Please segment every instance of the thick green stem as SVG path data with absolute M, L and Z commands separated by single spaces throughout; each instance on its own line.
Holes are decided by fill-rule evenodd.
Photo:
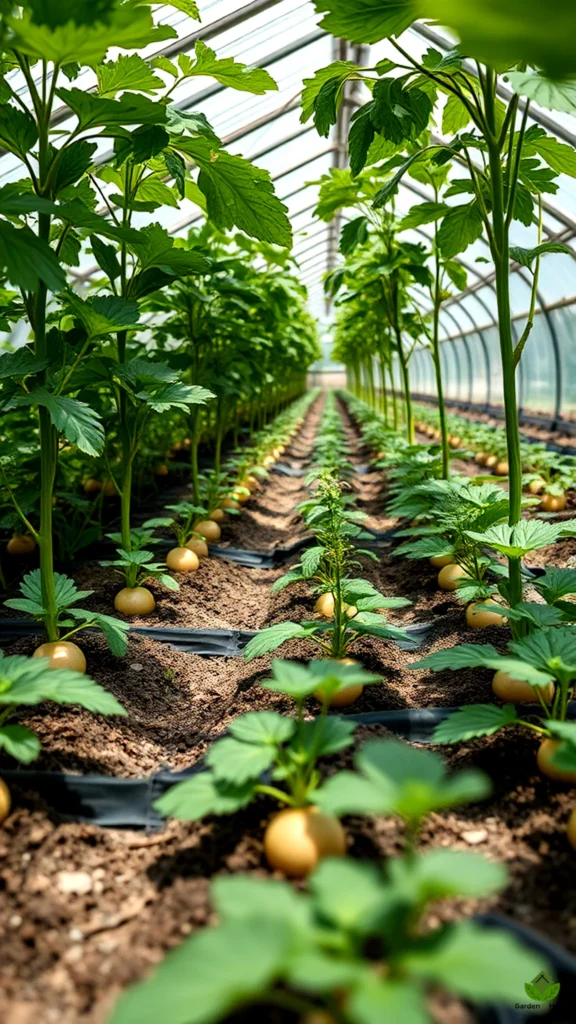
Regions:
M 522 513 L 522 471 L 515 374 L 514 347 L 511 324 L 509 249 L 509 233 L 506 221 L 503 178 L 500 154 L 496 144 L 489 142 L 489 156 L 493 207 L 492 216 L 494 241 L 493 256 L 495 271 L 501 359 L 502 366 L 506 432 L 509 473 L 509 498 L 510 502 L 509 525 L 514 526 L 520 521 Z M 512 608 L 522 601 L 521 561 L 517 558 L 509 558 L 509 600 Z
M 190 422 L 190 439 L 191 445 L 190 452 L 191 480 L 194 505 L 200 505 L 200 487 L 198 457 L 199 433 L 199 412 L 198 407 L 192 407 Z
M 442 301 L 441 278 L 442 273 L 439 247 L 437 237 L 438 229 L 437 224 L 435 230 L 434 248 L 435 266 L 432 350 L 437 392 L 442 453 L 442 475 L 445 480 L 450 479 L 450 450 L 448 436 L 447 422 L 440 353 L 439 330 L 440 313 Z M 435 199 L 438 203 L 438 190 L 435 188 Z
M 44 621 L 48 642 L 58 641 L 58 616 L 56 600 L 53 558 L 53 495 L 57 461 L 57 433 L 52 423 L 48 409 L 40 406 L 39 413 L 41 471 L 40 514 L 39 542 L 42 601 L 45 612 Z M 41 281 L 36 295 L 34 305 L 34 318 L 35 354 L 41 359 L 46 358 L 46 322 L 47 288 Z M 50 215 L 38 214 L 39 236 L 47 243 L 50 235 Z M 44 370 L 40 375 L 43 386 L 46 375 Z

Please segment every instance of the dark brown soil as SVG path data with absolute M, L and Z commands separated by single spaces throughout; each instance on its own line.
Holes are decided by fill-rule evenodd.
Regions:
M 0 1018 L 8 1024 L 102 1024 L 121 988 L 146 974 L 169 950 L 198 928 L 213 921 L 209 898 L 209 878 L 239 870 L 263 877 L 268 874 L 262 855 L 262 833 L 273 804 L 264 801 L 237 816 L 188 825 L 172 823 L 159 834 L 148 835 L 59 822 L 32 798 L 23 797 L 17 810 L 11 815 L 0 837 L 1 877 L 4 893 L 0 922 L 0 951 L 3 967 Z M 574 802 L 574 791 L 548 783 L 535 772 L 533 740 L 518 736 L 496 737 L 446 751 L 453 768 L 480 767 L 494 779 L 495 795 L 490 801 L 464 809 L 431 816 L 422 833 L 421 846 L 473 850 L 506 864 L 511 878 L 503 894 L 477 903 L 452 901 L 434 908 L 429 917 L 430 926 L 481 909 L 495 910 L 537 929 L 572 950 L 576 950 L 576 885 L 573 854 L 564 835 L 565 822 Z M 402 827 L 392 818 L 352 819 L 347 822 L 350 854 L 358 858 L 381 859 L 402 851 Z M 381 728 L 359 729 L 359 740 L 385 735 Z M 331 761 L 330 770 L 348 764 L 348 756 Z
M 169 950 L 196 929 L 214 920 L 209 901 L 209 878 L 222 873 L 243 871 L 267 876 L 262 853 L 263 827 L 274 806 L 264 801 L 238 816 L 185 825 L 173 823 L 154 835 L 61 822 L 50 809 L 15 786 L 15 808 L 0 834 L 0 961 L 3 967 L 0 995 L 0 1020 L 9 1024 L 103 1024 L 121 988 L 145 975 Z M 258 686 L 268 676 L 272 655 L 247 665 L 242 659 L 200 658 L 134 635 L 124 662 L 113 659 L 98 636 L 84 639 L 91 675 L 119 697 L 129 716 L 109 720 L 75 708 L 40 706 L 19 716 L 37 732 L 45 748 L 36 768 L 126 776 L 143 776 L 164 767 L 182 768 L 195 763 L 235 716 L 261 707 L 289 711 L 289 699 Z M 432 911 L 430 925 L 480 909 L 495 909 L 537 929 L 576 952 L 576 891 L 574 856 L 563 832 L 576 792 L 543 779 L 535 768 L 536 741 L 527 735 L 510 733 L 444 750 L 453 768 L 480 767 L 494 779 L 494 797 L 480 805 L 431 816 L 422 834 L 422 846 L 474 849 L 509 866 L 510 882 L 501 895 L 477 904 L 451 902 Z M 312 617 L 314 598 L 303 584 L 274 596 L 270 588 L 280 571 L 254 570 L 211 558 L 192 579 L 183 577 L 179 595 L 157 590 L 158 614 L 146 624 L 255 629 L 288 618 L 298 621 Z M 365 666 L 382 677 L 382 683 L 365 689 L 353 712 L 456 705 L 491 700 L 490 673 L 484 670 L 432 673 L 407 668 L 421 653 L 403 651 L 390 642 L 368 637 L 353 652 Z M 490 642 L 501 648 L 508 636 L 506 628 L 483 631 L 478 639 L 466 629 L 463 609 L 453 595 L 436 590 L 436 574 L 429 566 L 394 557 L 392 547 L 380 545 L 378 563 L 367 561 L 362 571 L 385 595 L 409 597 L 413 605 L 388 614 L 394 624 L 435 623 L 422 648 L 426 653 L 464 642 Z M 225 543 L 260 550 L 293 542 L 302 532 L 293 508 L 304 493 L 302 479 L 273 475 L 252 506 L 227 528 Z M 347 823 L 352 856 L 379 860 L 402 850 L 402 828 L 394 819 L 352 819 Z M 352 483 L 372 527 L 381 530 L 395 523 L 382 514 L 385 480 L 379 472 L 357 475 Z M 86 565 L 77 575 L 78 581 L 95 588 L 94 606 L 110 611 L 115 585 L 105 572 Z M 576 541 L 566 541 L 530 559 L 535 564 L 567 564 L 576 551 Z M 289 453 L 292 464 L 304 464 L 310 453 L 309 423 Z M 370 459 L 347 420 L 353 463 L 364 466 Z M 312 650 L 295 640 L 282 648 L 280 656 L 308 660 Z M 358 729 L 358 740 L 387 735 L 382 726 Z M 443 1019 L 448 1024 L 464 1023 L 460 1008 L 450 1008 Z M 28 653 L 35 647 L 32 639 L 13 644 L 11 650 Z M 330 761 L 328 771 L 350 764 L 348 753 Z M 274 1024 L 274 1015 L 258 1018 Z

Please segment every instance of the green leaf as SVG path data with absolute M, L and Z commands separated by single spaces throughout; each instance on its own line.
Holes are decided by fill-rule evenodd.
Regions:
M 245 660 L 249 661 L 275 650 L 285 642 L 290 639 L 309 637 L 317 628 L 317 624 L 313 623 L 307 627 L 293 622 L 284 622 L 272 626 L 260 631 L 250 640 L 245 649 Z
M 468 275 L 466 269 L 458 262 L 454 260 L 445 260 L 443 264 L 444 268 L 452 282 L 458 290 L 463 290 L 467 287 L 468 279 Z
M 219 876 L 212 882 L 211 893 L 214 910 L 222 921 L 241 920 L 255 916 L 259 918 L 264 917 L 279 921 L 289 922 L 299 929 L 309 927 L 311 923 L 310 900 L 294 890 L 290 884 L 284 881 L 251 877 L 247 875 Z
M 139 328 L 139 309 L 137 303 L 114 295 L 97 295 L 84 300 L 73 292 L 68 292 L 65 299 L 69 312 L 81 322 L 89 338 L 99 338 L 118 331 L 135 330 Z
M 525 978 L 538 973 L 542 968 L 541 959 L 521 945 L 510 933 L 496 930 L 485 930 L 470 922 L 463 922 L 452 927 L 447 933 L 443 941 L 421 952 L 413 951 L 403 957 L 403 968 L 415 978 L 438 984 L 468 999 L 481 1002 L 503 1001 L 511 1003 L 518 1001 L 518 994 L 524 991 Z
M 567 246 L 562 243 L 555 243 L 550 242 L 543 243 L 533 248 L 529 249 L 514 246 L 510 247 L 510 258 L 522 266 L 527 267 L 531 267 L 535 260 L 539 257 L 545 254 L 554 253 L 572 254 L 572 250 Z
M 509 72 L 507 78 L 514 91 L 520 95 L 525 96 L 534 101 L 540 106 L 545 108 L 572 114 L 576 113 L 576 84 L 575 80 L 561 81 L 553 81 L 536 72 Z
M 491 667 L 493 661 L 499 659 L 500 655 L 493 645 L 464 644 L 434 653 L 409 665 L 409 669 L 422 669 L 429 668 L 435 671 L 460 669 L 466 667 L 477 667 L 482 666 Z
M 190 405 L 204 405 L 208 399 L 214 397 L 212 393 L 199 386 L 191 386 L 178 382 L 174 382 L 158 388 L 152 393 L 148 391 L 140 391 L 136 396 L 139 400 L 143 401 L 158 413 L 162 413 L 172 408 L 178 408 L 184 412 L 188 411 Z
M 374 208 L 377 209 L 385 205 L 388 200 L 393 194 L 404 175 L 415 163 L 423 158 L 430 150 L 428 149 L 422 149 L 411 155 L 392 177 L 378 192 L 375 197 L 373 204 Z
M 368 238 L 368 224 L 366 216 L 361 216 L 348 221 L 343 227 L 340 239 L 339 248 L 340 252 L 345 255 L 351 254 L 360 245 L 364 244 Z
M 9 378 L 20 379 L 25 377 L 31 374 L 36 373 L 46 368 L 49 360 L 37 358 L 29 348 L 24 347 L 12 352 L 5 352 L 0 355 L 0 380 Z
M 198 185 L 206 197 L 208 216 L 220 230 L 238 227 L 250 236 L 282 246 L 290 247 L 292 243 L 292 233 L 285 206 L 276 196 L 269 172 L 254 165 L 240 156 L 220 151 L 215 152 L 205 140 L 176 140 L 174 146 L 193 158 L 200 168 Z
M 387 906 L 388 900 L 381 872 L 376 866 L 369 863 L 355 863 L 350 860 L 334 858 L 320 863 L 310 878 L 310 888 L 315 900 L 315 904 L 323 918 L 342 930 L 360 935 L 370 935 L 373 931 L 378 929 L 379 921 Z
M 389 871 L 394 890 L 404 895 L 407 903 L 420 906 L 442 899 L 458 897 L 473 899 L 493 894 L 506 887 L 507 873 L 504 867 L 472 852 L 436 849 L 417 856 L 410 861 L 400 859 L 389 862 Z
M 111 652 L 117 657 L 121 657 L 126 654 L 128 646 L 128 636 L 129 624 L 110 616 L 81 609 L 75 608 L 69 613 L 76 619 L 88 623 L 101 630 L 105 637 Z
M 37 236 L 27 227 L 16 228 L 9 222 L 0 219 L 0 267 L 4 269 L 9 282 L 15 286 L 27 291 L 36 291 L 41 280 L 52 291 L 58 292 L 66 285 L 66 275 L 53 251 L 45 241 Z
M 237 1007 L 249 1003 L 269 988 L 288 958 L 292 929 L 283 920 L 254 915 L 246 920 L 232 919 L 217 927 L 204 929 L 172 951 L 149 978 L 123 995 L 111 1016 L 109 1024 L 157 1024 L 161 1020 L 166 1024 L 203 1024 L 224 1019 Z
M 35 760 L 39 755 L 41 747 L 39 740 L 33 732 L 22 725 L 0 725 L 0 749 L 4 749 L 8 754 L 23 763 L 28 764 Z
M 371 116 L 372 105 L 368 103 L 353 113 L 351 120 L 351 124 L 348 138 L 350 170 L 353 176 L 357 176 L 364 167 L 369 159 L 370 152 L 375 136 L 375 128 Z M 386 141 L 378 135 L 384 145 L 396 149 L 395 145 Z
M 409 981 L 395 981 L 381 980 L 373 975 L 367 975 L 364 980 L 352 990 L 348 1003 L 352 1019 L 359 1024 L 381 1024 L 385 1021 L 400 1021 L 404 1024 L 429 1024 L 430 1017 L 426 1009 L 422 992 Z
M 232 737 L 225 737 L 213 744 L 210 748 L 206 757 L 206 763 L 212 770 L 216 783 L 222 781 L 240 786 L 250 780 L 255 780 L 275 762 L 275 748 L 269 745 L 259 745 L 249 742 L 242 742 Z
M 394 35 L 399 35 L 408 28 L 419 15 L 419 4 L 411 0 L 315 0 L 316 10 L 326 14 L 320 24 L 328 32 L 337 37 L 341 37 L 357 43 L 374 43 Z
M 442 119 L 442 134 L 448 136 L 453 136 L 466 127 L 470 122 L 470 115 L 467 109 L 458 96 L 450 92 L 443 110 Z
M 299 735 L 305 749 L 309 751 L 315 751 L 318 756 L 329 756 L 349 747 L 353 741 L 353 735 L 356 727 L 354 722 L 348 721 L 341 717 L 332 716 L 328 717 L 319 717 L 312 721 L 306 721 L 301 725 Z
M 534 519 L 532 520 L 522 520 L 514 526 L 499 524 L 491 527 L 483 533 L 472 531 L 465 531 L 467 536 L 481 544 L 494 549 L 507 557 L 522 558 L 531 551 L 551 545 L 558 539 L 560 529 L 558 525 L 542 520 Z
M 273 746 L 279 745 L 287 741 L 294 733 L 296 725 L 295 720 L 271 711 L 261 711 L 259 712 L 250 712 L 234 720 L 229 727 L 229 732 L 238 739 L 246 743 L 252 743 L 260 745 Z
M 540 0 L 509 0 L 504 7 L 495 0 L 469 0 L 464 4 L 457 0 L 422 0 L 415 17 L 431 17 L 455 31 L 461 41 L 461 52 L 503 71 L 520 62 L 544 68 L 551 77 L 558 79 L 576 73 L 576 59 L 571 43 L 576 27 L 576 13 L 570 0 L 560 0 L 554 7 L 553 18 Z
M 201 40 L 197 40 L 195 44 L 195 60 L 187 54 L 180 54 L 178 60 L 179 65 L 184 77 L 199 76 L 210 76 L 225 86 L 257 95 L 261 95 L 272 90 L 277 90 L 278 86 L 267 70 L 261 68 L 248 66 L 237 61 L 232 57 L 218 58 L 215 52 Z
M 346 61 L 336 61 L 325 67 L 317 70 L 312 78 L 305 78 L 303 81 L 301 122 L 303 123 L 309 120 L 314 113 L 316 99 L 325 83 L 332 79 L 344 82 L 350 74 L 356 73 L 357 67 L 355 63 Z
M 60 98 L 73 112 L 79 120 L 78 130 L 100 127 L 111 128 L 116 125 L 120 126 L 133 125 L 155 124 L 165 125 L 167 118 L 166 107 L 142 95 L 131 93 L 124 93 L 120 99 L 109 99 L 78 89 L 60 89 L 56 91 Z
M 223 815 L 233 813 L 249 804 L 253 798 L 255 793 L 253 780 L 237 785 L 218 781 L 211 772 L 201 772 L 184 781 L 177 784 L 153 804 L 155 808 L 161 815 L 187 821 L 199 820 L 209 814 Z
M 450 744 L 468 740 L 478 737 L 492 735 L 500 729 L 512 724 L 516 721 L 516 710 L 513 705 L 507 704 L 500 708 L 490 704 L 486 705 L 479 704 L 464 707 L 454 712 L 435 728 L 433 742 L 443 744 Z
M 38 133 L 35 120 L 30 113 L 17 109 L 9 104 L 1 104 L 0 109 L 0 142 L 5 148 L 21 157 L 27 156 L 38 140 Z
M 453 207 L 444 218 L 438 231 L 438 244 L 444 257 L 451 258 L 466 250 L 469 246 L 481 236 L 483 229 L 482 216 L 477 201 L 473 200 L 470 204 Z
M 6 20 L 15 36 L 14 45 L 16 50 L 37 59 L 59 64 L 79 63 L 95 65 L 103 61 L 109 48 L 114 47 L 137 50 L 165 40 L 176 38 L 176 31 L 167 25 L 155 25 L 149 8 L 128 4 L 117 8 L 108 22 L 98 22 L 94 24 L 76 24 L 71 20 L 52 29 L 45 25 L 36 24 L 25 9 L 20 18 L 10 17 Z
M 102 423 L 98 415 L 90 406 L 76 399 L 54 394 L 43 388 L 36 388 L 27 395 L 14 397 L 9 404 L 13 407 L 24 406 L 42 406 L 48 409 L 51 419 L 58 431 L 72 444 L 76 444 L 80 450 L 89 455 L 96 456 L 103 450 L 105 438 Z
M 523 152 L 527 155 L 534 153 L 540 155 L 550 168 L 560 174 L 566 174 L 572 177 L 576 177 L 576 152 L 570 145 L 561 143 L 557 139 L 546 135 L 545 130 L 534 124 L 526 134 L 526 142 Z
M 90 243 L 93 254 L 99 266 L 106 274 L 112 283 L 121 275 L 121 269 L 116 250 L 113 246 L 105 243 L 96 235 L 90 235 Z
M 407 215 L 400 222 L 399 229 L 402 230 L 413 228 L 436 221 L 442 217 L 448 212 L 450 208 L 447 204 L 439 202 L 423 202 L 412 207 Z
M 149 63 L 137 54 L 125 55 L 121 54 L 116 60 L 104 62 L 97 65 L 96 70 L 98 81 L 98 91 L 100 96 L 108 96 L 114 98 L 117 92 L 124 90 L 138 91 L 148 93 L 152 93 L 164 88 L 164 82 L 162 78 L 154 74 L 150 67 Z
M 432 811 L 484 798 L 490 791 L 489 779 L 480 772 L 470 771 L 462 772 L 450 778 L 446 777 L 444 764 L 439 756 L 430 751 L 417 750 L 395 740 L 369 742 L 361 749 L 355 760 L 361 775 L 344 771 L 331 778 L 317 791 L 316 802 L 325 812 L 339 815 L 353 813 L 395 814 L 408 820 L 418 820 Z
M 2 679 L 11 683 L 0 692 L 0 703 L 33 705 L 49 700 L 62 704 L 69 703 L 78 704 L 92 711 L 104 714 L 114 714 L 125 715 L 126 713 L 115 697 L 98 684 L 82 673 L 66 669 L 50 668 L 48 659 L 41 658 L 35 659 L 15 655 L 8 657 L 0 657 L 0 672 Z
M 576 593 L 576 569 L 564 568 L 559 568 L 555 566 L 547 566 L 543 575 L 533 580 L 532 584 L 544 598 L 549 605 L 551 605 L 564 596 Z

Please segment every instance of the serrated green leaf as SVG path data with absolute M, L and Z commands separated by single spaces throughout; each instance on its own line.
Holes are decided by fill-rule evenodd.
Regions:
M 412 0 L 346 0 L 315 0 L 316 10 L 326 14 L 320 25 L 328 32 L 337 37 L 348 39 L 353 42 L 374 43 L 393 35 L 399 35 L 412 24 L 419 13 L 419 5 Z
M 76 444 L 81 451 L 93 456 L 99 455 L 104 447 L 104 430 L 99 416 L 91 407 L 77 399 L 51 393 L 44 388 L 36 388 L 28 394 L 11 400 L 11 406 L 42 406 L 47 408 L 56 429 L 72 444 Z
M 444 216 L 450 208 L 445 203 L 437 202 L 424 202 L 411 208 L 406 216 L 402 218 L 399 227 L 402 230 L 419 227 L 424 224 L 432 223 Z
M 7 280 L 14 285 L 28 291 L 36 291 L 41 280 L 51 291 L 58 292 L 65 286 L 66 276 L 54 252 L 47 243 L 36 235 L 27 226 L 15 228 L 9 221 L 0 220 L 0 267 L 5 270 Z
M 238 227 L 250 236 L 282 246 L 290 247 L 292 243 L 292 233 L 285 206 L 277 197 L 268 171 L 258 167 L 237 155 L 215 150 L 203 139 L 180 139 L 174 142 L 175 148 L 192 157 L 199 167 L 198 186 L 206 197 L 209 218 L 222 230 Z
M 510 247 L 510 257 L 522 266 L 530 268 L 537 258 L 547 254 L 572 254 L 572 250 L 567 246 L 562 243 L 557 243 L 547 242 L 530 249 L 523 248 L 516 246 Z
M 387 895 L 380 870 L 374 865 L 367 863 L 356 863 L 346 859 L 334 858 L 320 863 L 310 878 L 310 888 L 315 900 L 315 904 L 323 917 L 345 931 L 369 936 L 378 927 L 378 922 L 388 904 Z
M 238 739 L 246 743 L 253 743 L 259 745 L 275 746 L 285 742 L 295 733 L 295 720 L 271 711 L 261 711 L 259 712 L 250 712 L 234 720 L 229 727 L 229 732 Z
M 11 756 L 22 763 L 28 764 L 35 760 L 39 755 L 41 747 L 39 740 L 33 732 L 25 727 L 20 725 L 13 724 L 0 726 L 0 749 L 3 749 Z
M 96 68 L 99 96 L 108 96 L 114 98 L 119 91 L 126 90 L 154 93 L 164 88 L 164 80 L 153 73 L 148 62 L 137 54 L 121 55 L 113 61 L 108 61 L 98 64 Z
M 187 54 L 179 54 L 179 65 L 184 77 L 199 76 L 208 76 L 228 87 L 257 95 L 261 95 L 272 90 L 277 90 L 278 86 L 266 69 L 257 67 L 251 67 L 237 61 L 232 57 L 219 58 L 214 51 L 201 40 L 195 42 L 194 59 Z
M 23 10 L 21 17 L 9 17 L 7 20 L 15 37 L 15 49 L 35 59 L 41 59 L 60 65 L 76 62 L 95 65 L 103 61 L 109 48 L 116 47 L 137 50 L 146 46 L 177 37 L 174 29 L 167 25 L 155 25 L 149 8 L 130 4 L 121 6 L 114 11 L 114 15 L 105 22 L 97 22 L 93 24 L 76 24 L 71 20 L 64 24 L 59 24 L 52 29 L 48 25 L 36 24 L 32 19 L 29 11 Z
M 258 744 L 250 742 L 243 742 L 230 736 L 217 741 L 211 746 L 206 757 L 206 762 L 217 782 L 221 781 L 239 786 L 250 780 L 257 780 L 273 763 L 275 759 L 275 749 L 270 745 Z
M 481 236 L 483 229 L 483 223 L 481 213 L 477 201 L 473 199 L 471 203 L 451 208 L 444 218 L 439 228 L 437 237 L 440 250 L 444 257 L 451 258 L 463 252 L 475 241 Z
M 252 779 L 239 786 L 217 781 L 211 772 L 202 772 L 174 786 L 153 805 L 161 815 L 187 821 L 199 820 L 209 814 L 223 815 L 233 813 L 249 804 L 255 795 L 255 784 Z
M 483 704 L 465 706 L 454 712 L 436 726 L 434 733 L 433 742 L 443 744 L 457 743 L 479 737 L 492 735 L 500 729 L 512 724 L 516 721 L 516 711 L 513 705 L 507 704 L 500 708 L 494 705 Z
M 265 654 L 277 649 L 281 644 L 290 639 L 307 637 L 317 629 L 317 623 L 313 624 L 307 628 L 303 625 L 291 622 L 283 622 L 261 630 L 250 640 L 245 649 L 245 661 L 250 661 Z

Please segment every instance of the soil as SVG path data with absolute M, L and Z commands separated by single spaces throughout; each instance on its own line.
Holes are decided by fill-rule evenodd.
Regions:
M 8 1024 L 102 1024 L 122 988 L 146 974 L 165 954 L 195 930 L 215 920 L 209 901 L 209 877 L 242 871 L 261 878 L 270 874 L 263 861 L 262 833 L 274 805 L 264 800 L 236 817 L 209 819 L 197 824 L 170 823 L 162 833 L 149 835 L 60 822 L 31 795 L 15 793 L 19 805 L 6 824 L 0 839 L 0 877 L 4 889 L 0 943 L 3 971 L 0 1018 Z M 435 906 L 427 921 L 430 926 L 481 910 L 497 911 L 535 929 L 576 952 L 576 883 L 573 854 L 564 837 L 565 822 L 574 802 L 574 791 L 543 780 L 535 770 L 535 742 L 529 737 L 507 734 L 445 750 L 451 769 L 481 768 L 494 779 L 495 793 L 489 802 L 430 816 L 421 836 L 421 848 L 440 847 L 475 851 L 507 865 L 509 882 L 502 894 L 480 901 L 452 901 Z M 351 818 L 346 821 L 351 856 L 380 860 L 403 850 L 403 827 L 393 818 Z M 357 742 L 386 735 L 381 727 L 359 728 Z M 329 771 L 350 765 L 348 753 L 331 759 Z
M 3 965 L 0 1019 L 7 1024 L 103 1024 L 121 989 L 145 975 L 169 949 L 214 918 L 209 899 L 209 878 L 241 870 L 262 877 L 269 874 L 263 859 L 261 834 L 274 804 L 264 801 L 232 818 L 211 819 L 195 824 L 170 823 L 158 834 L 111 830 L 63 821 L 34 795 L 14 788 L 15 809 L 0 832 L 0 961 Z M 290 700 L 259 687 L 268 676 L 272 655 L 248 664 L 241 658 L 201 658 L 133 634 L 125 661 L 115 660 L 97 635 L 83 639 L 91 675 L 123 701 L 128 717 L 109 719 L 75 708 L 42 705 L 22 713 L 19 718 L 35 730 L 44 747 L 36 769 L 142 777 L 165 767 L 180 769 L 195 764 L 238 714 L 262 708 L 290 711 Z M 541 778 L 535 766 L 536 740 L 509 729 L 505 734 L 443 750 L 451 768 L 480 767 L 493 778 L 494 796 L 481 804 L 431 816 L 422 833 L 421 846 L 473 849 L 507 865 L 511 876 L 504 893 L 485 901 L 435 905 L 429 925 L 487 908 L 506 914 L 576 953 L 576 883 L 573 854 L 563 833 L 576 791 Z M 361 572 L 387 596 L 408 596 L 412 605 L 387 613 L 394 625 L 433 623 L 420 651 L 403 651 L 390 641 L 366 637 L 352 653 L 383 681 L 366 689 L 351 712 L 461 705 L 492 700 L 489 671 L 431 672 L 407 668 L 420 655 L 472 640 L 461 607 L 452 594 L 438 591 L 433 568 L 396 557 L 392 545 L 379 544 L 377 563 L 366 560 Z M 179 594 L 155 589 L 159 612 L 146 625 L 255 629 L 289 618 L 298 622 L 312 617 L 314 599 L 304 584 L 273 595 L 271 585 L 284 570 L 251 569 L 210 558 L 192 578 L 182 577 Z M 224 543 L 259 550 L 292 543 L 303 531 L 294 507 L 306 492 L 303 478 L 272 474 L 252 505 L 226 527 Z M 347 820 L 351 855 L 380 860 L 402 850 L 402 827 L 392 818 Z M 382 512 L 387 481 L 372 469 L 355 475 L 352 485 L 373 529 L 384 530 L 396 523 Z M 93 607 L 109 612 L 114 585 L 107 571 L 87 564 L 76 573 L 78 583 L 94 588 Z M 283 461 L 295 468 L 308 464 L 318 414 L 317 405 Z M 564 541 L 530 559 L 533 564 L 569 564 L 576 551 L 576 541 Z M 356 468 L 368 466 L 370 453 L 362 449 L 351 420 L 344 419 Z M 299 640 L 282 647 L 281 656 L 309 661 L 311 649 Z M 509 634 L 506 628 L 485 629 L 477 640 L 502 648 Z M 472 1019 L 460 1006 L 449 1005 L 441 1018 L 444 1024 L 464 1024 Z M 388 735 L 382 725 L 357 729 L 357 741 Z M 31 653 L 36 643 L 30 637 L 10 646 L 10 653 Z M 330 760 L 329 771 L 351 764 L 348 751 Z M 271 1013 L 258 1018 L 270 1024 L 289 1020 Z

